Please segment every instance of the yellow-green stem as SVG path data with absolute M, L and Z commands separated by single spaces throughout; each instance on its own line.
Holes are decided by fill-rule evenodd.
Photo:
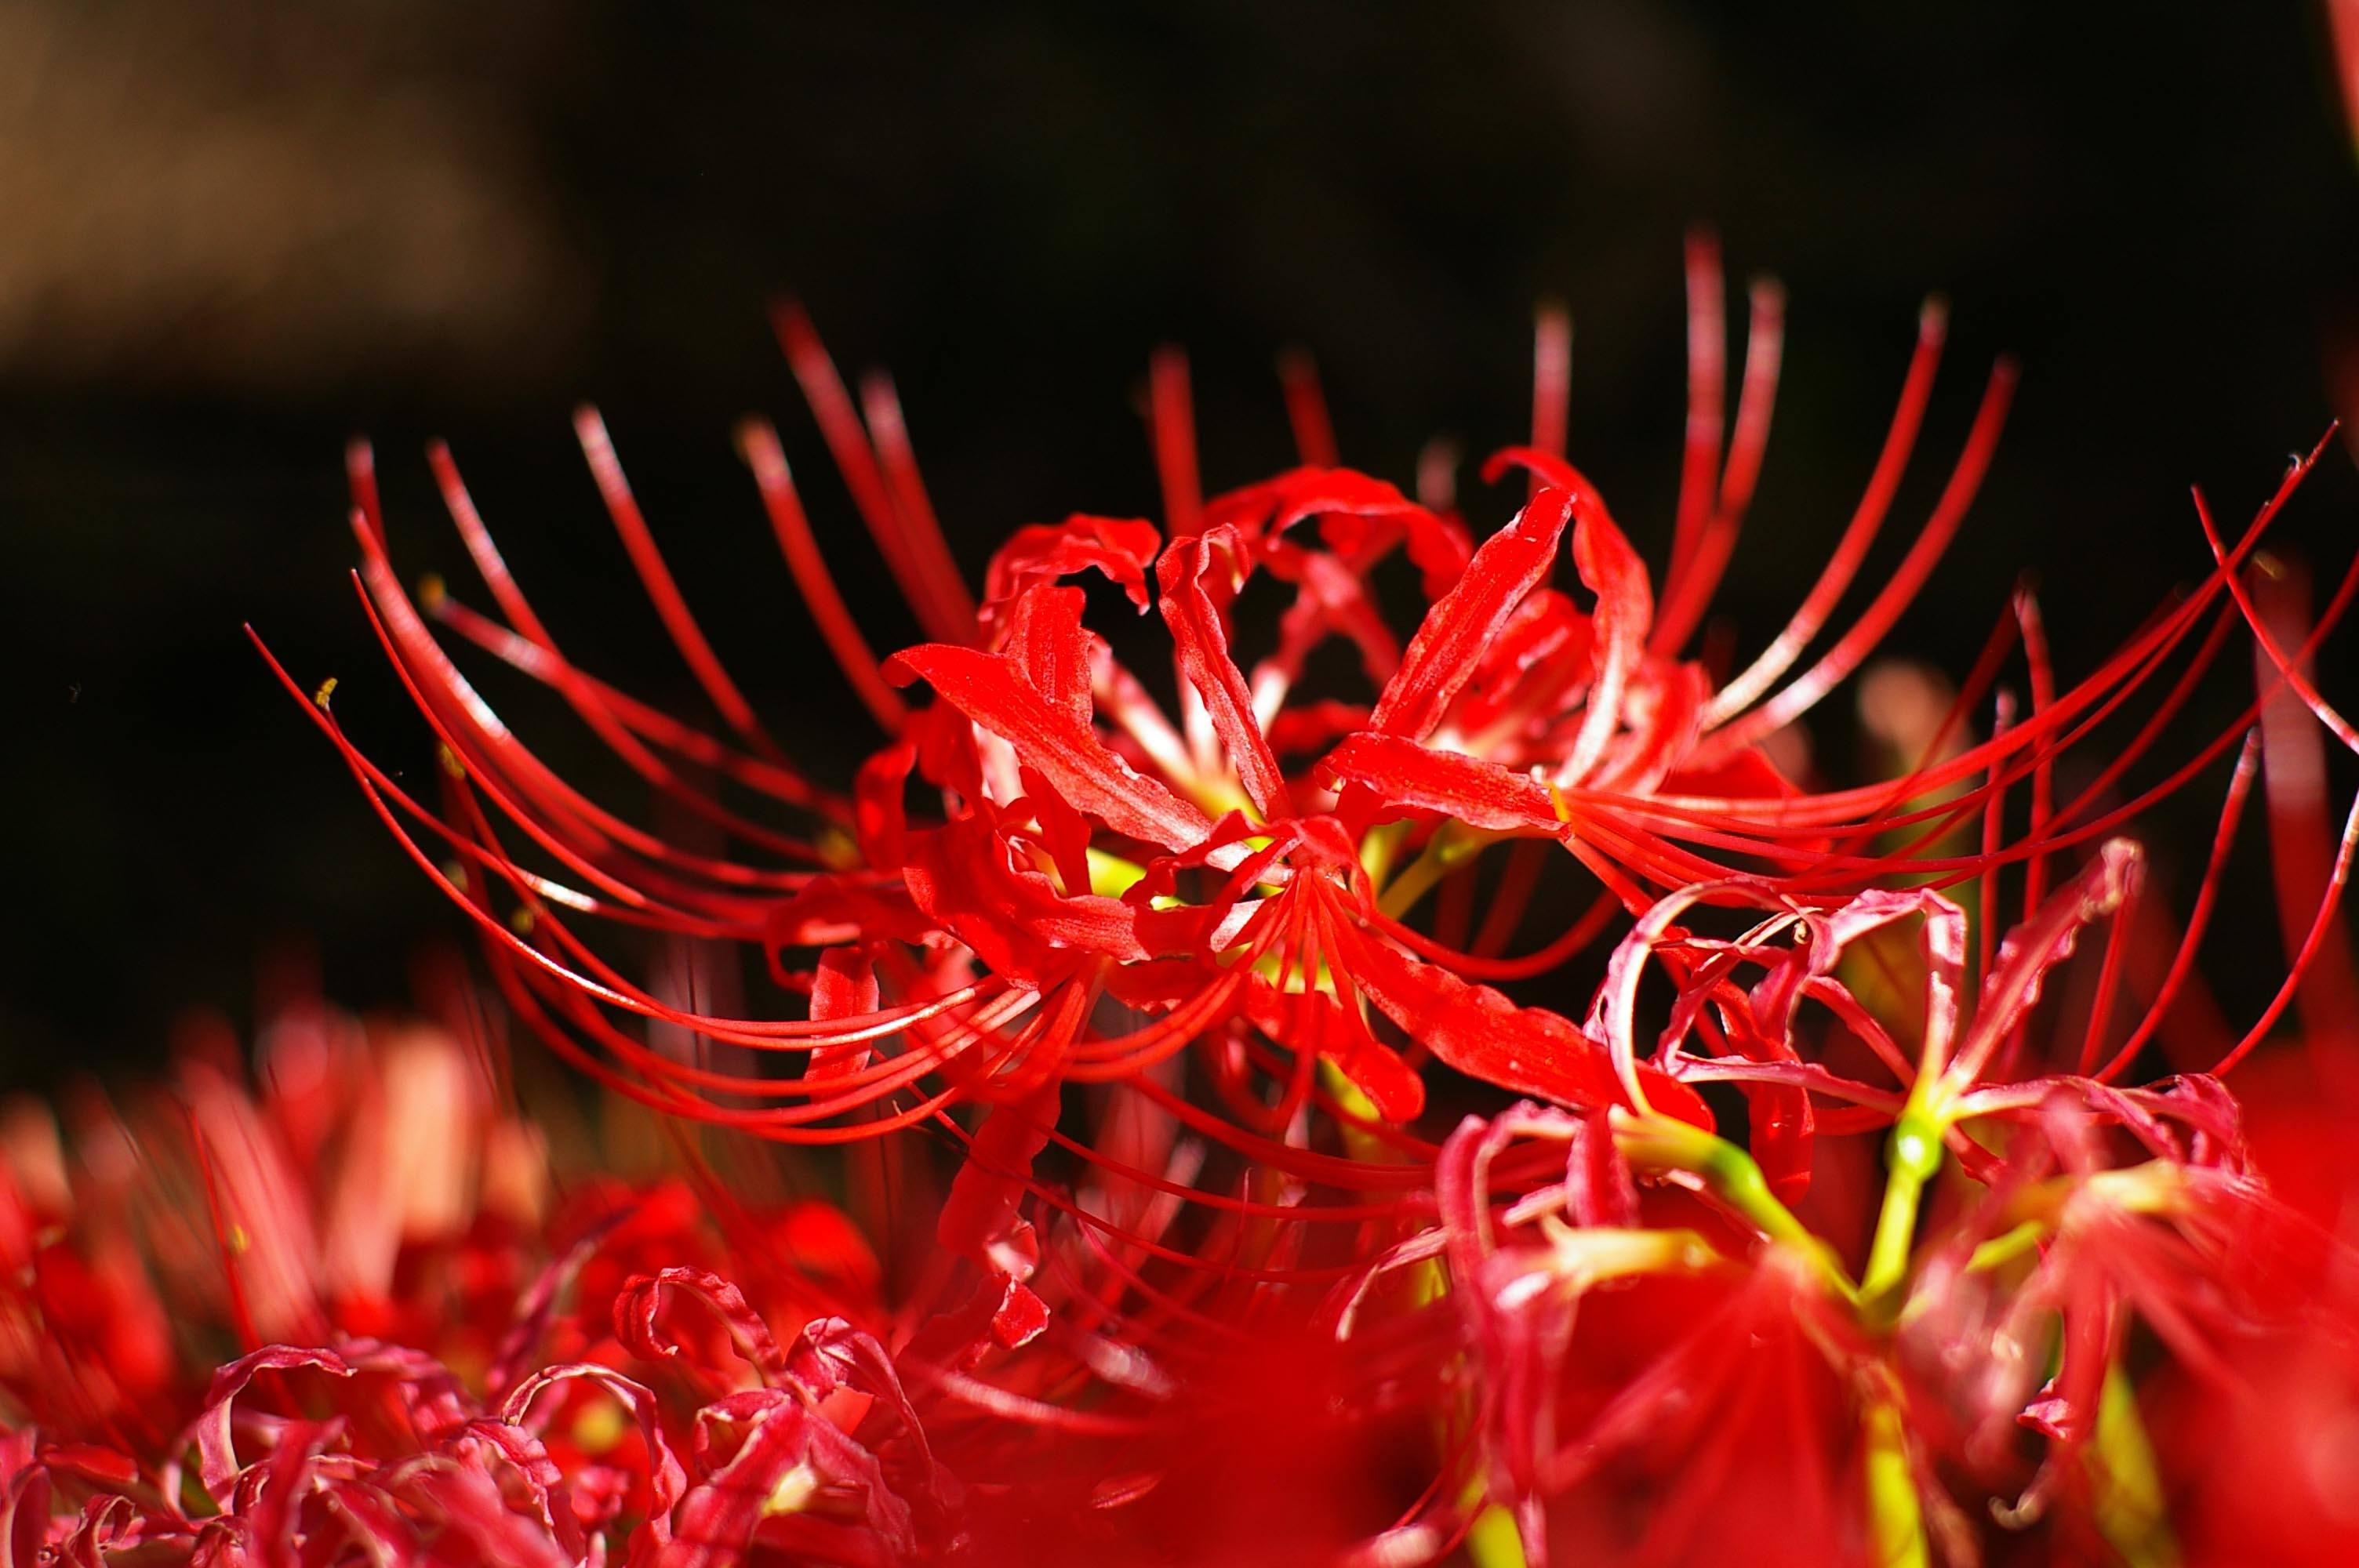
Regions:
M 1419 857 L 1403 869 L 1378 897 L 1379 909 L 1394 919 L 1404 917 L 1434 885 L 1480 850 L 1496 836 L 1447 823 L 1436 830 Z
M 1913 1093 L 1893 1130 L 1887 1146 L 1887 1182 L 1861 1285 L 1864 1298 L 1881 1311 L 1908 1277 L 1924 1187 L 1940 1168 L 1947 1121 L 1921 1093 Z
M 1907 1449 L 1905 1421 L 1898 1404 L 1887 1397 L 1879 1397 L 1870 1405 L 1865 1421 L 1865 1476 L 1875 1568 L 1930 1568 L 1930 1549 L 1924 1527 L 1922 1507 Z
M 2098 1530 L 2129 1568 L 2175 1568 L 2181 1556 L 2169 1524 L 2156 1454 L 2139 1415 L 2136 1395 L 2127 1374 L 2117 1364 L 2109 1369 L 2103 1390 L 2096 1432 L 2085 1459 L 2090 1469 Z
M 1768 1240 L 1789 1248 L 1816 1264 L 1826 1285 L 1843 1300 L 1856 1303 L 1859 1292 L 1825 1244 L 1774 1195 L 1757 1162 L 1744 1149 L 1710 1132 L 1656 1113 L 1635 1114 L 1617 1108 L 1609 1114 L 1617 1149 L 1636 1168 L 1680 1171 L 1697 1178 L 1716 1199 L 1750 1223 Z
M 1520 1530 L 1512 1510 L 1501 1504 L 1492 1503 L 1481 1509 L 1468 1533 L 1465 1545 L 1468 1556 L 1477 1568 L 1526 1568 L 1527 1560 L 1523 1550 Z M 1478 1489 L 1484 1484 L 1478 1479 L 1475 1485 Z

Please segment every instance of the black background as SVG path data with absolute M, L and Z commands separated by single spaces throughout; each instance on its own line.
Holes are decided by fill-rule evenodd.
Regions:
M 2359 321 L 2359 187 L 2320 17 L 2309 5 L 1515 4 L 756 7 L 398 4 L 117 5 L 54 1 L 0 11 L 0 417 L 7 713 L 0 771 L 7 925 L 0 948 L 0 1034 L 10 1080 L 157 1054 L 182 1006 L 248 1008 L 257 957 L 287 945 L 318 953 L 337 994 L 366 1006 L 397 1000 L 418 945 L 456 930 L 242 640 L 251 620 L 307 682 L 340 676 L 339 713 L 389 764 L 421 770 L 428 744 L 376 657 L 347 581 L 340 445 L 357 429 L 377 438 L 405 569 L 445 569 L 479 602 L 417 456 L 428 435 L 449 437 L 521 577 L 576 659 L 694 714 L 569 441 L 571 403 L 597 399 L 687 590 L 745 687 L 824 771 L 855 755 L 865 733 L 794 600 L 727 433 L 749 408 L 778 416 L 821 530 L 884 645 L 911 640 L 776 355 L 762 308 L 797 291 L 847 367 L 890 364 L 951 539 L 971 571 L 1008 527 L 1075 511 L 1151 513 L 1154 480 L 1134 401 L 1151 344 L 1190 348 L 1209 485 L 1258 478 L 1290 453 L 1269 356 L 1298 342 L 1320 360 L 1348 461 L 1402 481 L 1429 433 L 1456 432 L 1477 452 L 1521 435 L 1534 300 L 1560 296 L 1577 319 L 1572 447 L 1653 560 L 1665 546 L 1681 413 L 1680 232 L 1706 221 L 1723 234 L 1734 276 L 1773 269 L 1790 290 L 1788 364 L 1761 496 L 1720 607 L 1744 638 L 1775 627 L 1826 552 L 1874 458 L 1924 289 L 1949 294 L 1956 323 L 1924 455 L 1952 452 L 1993 354 L 2018 353 L 2027 377 L 2002 454 L 1963 540 L 1891 646 L 1961 667 L 2022 568 L 2038 573 L 2067 672 L 2087 664 L 2205 560 L 2184 490 L 2201 481 L 2240 514 L 2327 426 L 2337 348 Z M 2356 489 L 2339 458 L 2298 510 L 2292 537 L 2339 566 Z M 560 762 L 588 750 L 527 693 L 492 684 Z M 1894 527 L 1923 514 L 1940 474 L 1922 460 Z

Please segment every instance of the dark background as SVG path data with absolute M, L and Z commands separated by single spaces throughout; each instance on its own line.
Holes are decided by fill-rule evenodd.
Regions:
M 2330 418 L 2329 367 L 2359 313 L 2359 187 L 2319 16 L 2305 4 L 1504 4 L 795 8 L 355 0 L 156 5 L 0 2 L 0 533 L 6 627 L 0 1035 L 6 1080 L 156 1054 L 181 1006 L 247 1008 L 259 955 L 308 947 L 340 996 L 366 1006 L 397 999 L 418 945 L 456 929 L 243 641 L 251 620 L 307 683 L 336 674 L 343 720 L 389 764 L 422 769 L 428 744 L 375 654 L 348 584 L 340 446 L 356 429 L 376 437 L 405 569 L 445 569 L 479 603 L 417 457 L 428 435 L 450 437 L 525 584 L 577 660 L 694 713 L 569 441 L 569 406 L 598 399 L 677 571 L 743 685 L 822 766 L 852 757 L 865 731 L 794 601 L 727 432 L 748 408 L 778 416 L 825 542 L 887 644 L 908 640 L 764 327 L 765 301 L 797 291 L 847 367 L 889 363 L 951 540 L 972 570 L 1009 526 L 1080 511 L 1151 512 L 1152 472 L 1134 402 L 1148 347 L 1169 338 L 1191 349 L 1208 484 L 1257 478 L 1289 456 L 1269 355 L 1299 342 L 1321 361 L 1348 461 L 1403 481 L 1425 436 L 1454 431 L 1478 452 L 1521 435 L 1534 299 L 1560 296 L 1576 316 L 1573 448 L 1653 560 L 1665 547 L 1680 421 L 1680 234 L 1714 223 L 1736 275 L 1773 268 L 1790 289 L 1790 348 L 1763 492 L 1719 608 L 1755 646 L 1807 586 L 1872 463 L 1925 288 L 1953 299 L 1952 353 L 1895 533 L 1922 515 L 1997 351 L 2025 362 L 2017 416 L 1967 534 L 1892 646 L 1961 668 L 2022 568 L 2040 574 L 2064 667 L 2080 670 L 2205 562 L 2184 489 L 2200 481 L 2241 514 Z M 2338 458 L 2296 512 L 2292 537 L 2339 566 L 2358 488 Z M 527 693 L 492 684 L 560 762 L 587 749 Z

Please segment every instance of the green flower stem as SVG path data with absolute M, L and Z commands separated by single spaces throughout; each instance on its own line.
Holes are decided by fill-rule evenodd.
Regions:
M 2186 1183 L 2183 1172 L 2173 1162 L 2159 1159 L 2127 1167 L 2099 1172 L 2086 1176 L 2059 1176 L 2031 1184 L 2011 1199 L 2005 1213 L 2016 1222 L 2006 1230 L 1980 1244 L 1970 1257 L 1967 1269 L 1978 1272 L 2000 1268 L 2032 1250 L 2058 1232 L 2068 1206 L 2076 1200 L 2105 1206 L 2125 1215 L 2151 1216 L 2170 1214 L 2180 1201 Z
M 1843 1301 L 1857 1303 L 1859 1292 L 1824 1242 L 1806 1227 L 1774 1195 L 1757 1163 L 1746 1151 L 1712 1133 L 1657 1113 L 1633 1113 L 1616 1107 L 1609 1115 L 1617 1149 L 1636 1168 L 1683 1173 L 1695 1178 L 1709 1194 L 1756 1227 L 1764 1238 L 1813 1261 L 1826 1285 Z
M 1935 1096 L 1922 1092 L 1927 1080 L 1920 1077 L 1893 1130 L 1887 1146 L 1887 1182 L 1861 1285 L 1864 1300 L 1883 1310 L 1908 1277 L 1924 1187 L 1940 1168 L 1949 1122 Z
M 2027 1219 L 1976 1247 L 1966 1266 L 1969 1272 L 1984 1272 L 1998 1269 L 2035 1250 L 2051 1233 L 2051 1226 L 2041 1220 Z
M 1373 1122 L 1383 1119 L 1373 1100 L 1330 1060 L 1322 1057 L 1316 1065 L 1321 1083 L 1342 1108 L 1354 1116 Z M 1347 1154 L 1357 1161 L 1383 1163 L 1398 1163 L 1398 1156 L 1386 1143 L 1353 1121 L 1338 1121 L 1338 1129 Z
M 1482 1509 L 1466 1536 L 1465 1552 L 1476 1568 L 1527 1568 L 1527 1560 L 1522 1546 L 1520 1530 L 1511 1509 L 1495 1501 Z M 1480 1493 L 1488 1483 L 1479 1477 L 1471 1484 L 1470 1496 Z
M 1362 840 L 1359 850 L 1361 866 L 1372 882 L 1381 887 L 1389 878 L 1395 863 L 1415 824 L 1407 819 L 1381 825 L 1369 829 Z
M 2118 1364 L 2109 1368 L 2102 1392 L 2097 1427 L 2084 1461 L 2090 1470 L 2098 1530 L 2129 1568 L 2175 1568 L 2181 1557 L 2169 1524 L 2157 1456 L 2142 1422 L 2130 1379 Z
M 1482 830 L 1464 827 L 1453 821 L 1438 827 L 1419 857 L 1403 869 L 1378 897 L 1378 907 L 1386 915 L 1397 919 L 1404 917 L 1436 883 L 1501 836 Z
M 1930 1553 L 1923 1519 L 1922 1506 L 1907 1449 L 1905 1417 L 1897 1402 L 1887 1395 L 1875 1398 L 1865 1417 L 1865 1476 L 1872 1542 L 1872 1563 L 1875 1568 L 1930 1568 Z

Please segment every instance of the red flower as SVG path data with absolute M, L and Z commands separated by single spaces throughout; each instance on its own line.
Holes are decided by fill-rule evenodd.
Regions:
M 1472 1529 L 1513 1526 L 1534 1563 L 1554 1552 L 1661 1562 L 1703 1561 L 1763 1530 L 1776 1561 L 1875 1563 L 1972 1559 L 1986 1517 L 2045 1536 L 2068 1561 L 2136 1560 L 2170 1543 L 2161 1475 L 2195 1465 L 2212 1439 L 2180 1412 L 2190 1407 L 2252 1420 L 2288 1391 L 2268 1368 L 2299 1335 L 2317 1336 L 2312 1411 L 2297 1441 L 2331 1446 L 2348 1398 L 2348 1249 L 2275 1198 L 2252 1168 L 2237 1107 L 2215 1079 L 2197 1076 L 2131 1091 L 2063 1075 L 1986 1090 L 1972 1087 L 2071 955 L 2076 932 L 2119 911 L 2136 860 L 2116 844 L 2007 940 L 1972 1013 L 1960 1007 L 1963 914 L 1935 895 L 1871 892 L 1828 914 L 1792 907 L 1731 942 L 1663 935 L 1700 888 L 1648 914 L 1618 952 L 1592 1022 L 1622 1064 L 1638 1055 L 1629 1000 L 1638 966 L 1677 942 L 1690 960 L 1655 1058 L 1666 1072 L 1795 1087 L 1851 1102 L 1821 1116 L 1821 1133 L 1895 1125 L 1885 1183 L 1813 1188 L 1807 1208 L 1776 1173 L 1797 1122 L 1755 1102 L 1750 1152 L 1659 1115 L 1520 1108 L 1461 1123 L 1435 1166 L 1435 1225 L 1400 1240 L 1336 1296 L 1337 1336 L 1380 1367 L 1418 1362 L 1437 1385 L 1425 1397 L 1448 1441 L 1431 1503 L 1391 1536 L 1391 1550 L 1424 1561 Z M 1904 1090 L 1883 1097 L 1820 1065 L 1849 1046 L 1878 1054 L 1890 1042 L 1843 979 L 1881 927 L 1921 919 L 1917 1060 L 1896 1063 Z M 2247 1480 L 2201 1485 L 2206 1541 L 2230 1541 L 2223 1518 L 2251 1519 Z M 1708 1011 L 1730 1037 L 1776 1048 L 1709 1065 L 1683 1055 L 1683 1042 Z M 2267 1481 L 2301 1519 L 2318 1514 L 2316 1459 Z M 1947 1146 L 1959 1174 L 1919 1238 L 1919 1203 Z M 1837 1027 L 1806 1039 L 1794 1008 L 1807 995 Z M 2168 1355 L 2169 1374 L 2149 1373 L 2130 1352 L 2137 1332 Z M 2158 1459 L 2140 1406 L 2169 1416 Z
M 1704 240 L 1690 247 L 1692 403 L 1672 564 L 1661 599 L 1598 492 L 1557 449 L 1563 362 L 1543 346 L 1535 442 L 1494 460 L 1533 472 L 1529 503 L 1476 548 L 1448 502 L 1319 465 L 1200 503 L 1181 362 L 1160 356 L 1151 383 L 1169 538 L 1143 521 L 1085 517 L 1019 530 L 991 561 L 977 604 L 950 563 L 888 384 L 865 384 L 862 417 L 799 311 L 781 313 L 780 335 L 854 500 L 933 641 L 876 663 L 837 595 L 773 436 L 751 424 L 742 441 L 798 586 L 888 740 L 842 797 L 797 773 L 721 667 L 676 588 L 594 414 L 579 422 L 594 476 L 658 611 L 735 741 L 692 731 L 573 667 L 506 568 L 445 451 L 431 454 L 452 514 L 507 623 L 482 618 L 436 589 L 414 605 L 392 571 L 365 451 L 354 454 L 355 523 L 370 616 L 452 765 L 439 816 L 346 743 L 322 701 L 312 711 L 419 862 L 475 919 L 510 1004 L 573 1062 L 647 1104 L 789 1141 L 839 1142 L 921 1122 L 964 1100 L 1014 1107 L 1054 1083 L 1119 1083 L 1153 1099 L 1150 1069 L 1197 1044 L 1234 1125 L 1212 1135 L 1282 1165 L 1298 1116 L 1403 1125 L 1421 1109 L 1425 1057 L 1505 1089 L 1577 1107 L 1630 1102 L 1591 1033 L 1486 985 L 1546 971 L 1667 890 L 1746 874 L 1804 903 L 1834 903 L 1878 880 L 1958 881 L 2020 862 L 2038 886 L 2050 854 L 2095 838 L 2136 808 L 2103 793 L 2150 746 L 2182 685 L 2090 788 L 2058 808 L 2047 786 L 2056 755 L 2114 713 L 2221 606 L 2226 568 L 2071 689 L 2051 692 L 2034 643 L 2036 712 L 1979 745 L 1951 750 L 1894 784 L 1808 795 L 1783 780 L 1760 746 L 1848 675 L 1899 615 L 1962 523 L 1998 433 L 2012 373 L 1996 372 L 1949 484 L 1897 572 L 1816 663 L 1780 686 L 1844 594 L 1887 513 L 1930 398 L 1943 318 L 1929 308 L 1886 449 L 1840 546 L 1793 622 L 1740 674 L 1721 681 L 1680 655 L 1729 559 L 1766 441 L 1781 329 L 1777 290 L 1759 287 L 1734 431 L 1723 451 L 1718 257 Z M 675 846 L 608 812 L 552 773 L 503 726 L 434 639 L 432 618 L 549 684 L 658 791 L 750 852 L 743 859 Z M 815 1000 L 805 1018 L 716 1016 L 632 979 L 575 928 L 577 917 L 764 949 L 777 981 Z M 1076 576 L 1092 572 L 1164 618 L 1180 703 L 1175 721 L 1086 625 Z M 1587 916 L 1521 958 L 1503 958 L 1549 842 L 1565 848 L 1602 885 Z M 1943 842 L 2027 776 L 2041 786 L 2032 832 L 1962 856 Z M 1430 604 L 1404 643 L 1379 613 L 1375 575 L 1397 555 L 1416 568 Z M 1305 690 L 1307 655 L 1331 638 L 1356 652 L 1367 701 Z M 1250 669 L 1235 656 L 1245 603 L 1275 590 L 1286 608 Z M 1306 367 L 1292 363 L 1288 397 L 1318 458 L 1330 438 Z M 1513 840 L 1482 932 L 1468 930 L 1479 855 Z M 1701 1101 L 1641 1069 L 1665 1109 L 1701 1122 Z M 780 820 L 748 816 L 699 776 L 766 796 Z M 725 1051 L 694 1062 L 654 1043 L 678 1030 Z M 1549 582 L 1567 537 L 1587 607 Z M 857 975 L 862 1004 L 821 997 L 830 974 Z M 1995 673 L 1996 642 L 1950 727 Z M 1436 882 L 1445 887 L 1431 925 L 1409 920 Z M 939 795 L 932 813 L 909 815 L 913 782 Z M 937 700 L 913 711 L 898 689 L 922 681 Z M 1106 998 L 1134 1010 L 1122 1027 L 1101 1022 Z M 774 1074 L 755 1053 L 809 1063 Z
M 1928 308 L 1886 445 L 1835 553 L 1790 622 L 1734 676 L 1685 654 L 1732 555 L 1760 465 L 1779 355 L 1780 297 L 1757 287 L 1736 415 L 1726 439 L 1718 257 L 1690 246 L 1690 413 L 1669 568 L 1658 585 L 1562 444 L 1563 323 L 1542 318 L 1532 440 L 1485 467 L 1529 475 L 1524 503 L 1477 544 L 1438 470 L 1418 496 L 1342 467 L 1307 364 L 1284 373 L 1303 466 L 1204 499 L 1180 359 L 1158 354 L 1148 381 L 1164 522 L 1074 515 L 1016 532 L 970 595 L 944 545 L 889 384 L 873 377 L 856 405 L 798 311 L 779 335 L 853 499 L 929 640 L 879 660 L 846 611 L 772 432 L 749 423 L 740 440 L 791 576 L 885 741 L 840 790 L 807 778 L 731 680 L 685 604 L 594 413 L 576 424 L 608 511 L 675 645 L 730 733 L 695 730 L 572 665 L 502 562 L 446 451 L 430 460 L 501 619 L 399 584 L 365 449 L 352 460 L 363 606 L 445 758 L 440 802 L 420 801 L 343 736 L 322 689 L 306 707 L 409 854 L 474 923 L 507 1008 L 572 1065 L 652 1110 L 787 1144 L 856 1145 L 847 1181 L 882 1256 L 830 1229 L 822 1280 L 876 1326 L 809 1331 L 826 1373 L 794 1373 L 743 1297 L 698 1283 L 720 1312 L 701 1336 L 651 1326 L 678 1260 L 597 1238 L 570 1268 L 626 1305 L 618 1346 L 580 1326 L 584 1361 L 647 1360 L 652 1398 L 695 1410 L 697 1495 L 671 1487 L 652 1422 L 633 1466 L 607 1463 L 585 1529 L 626 1517 L 792 1552 L 897 1554 L 1034 1541 L 1041 1519 L 1107 1553 L 1149 1521 L 1236 1557 L 1252 1525 L 1281 1557 L 1365 1537 L 1375 1561 L 1419 1560 L 1477 1530 L 1675 1560 L 1768 1531 L 1805 1561 L 1964 1552 L 1993 1504 L 2073 1552 L 2159 1528 L 2125 1345 L 2139 1325 L 2185 1366 L 2278 1325 L 2262 1296 L 2234 1290 L 2240 1238 L 2295 1234 L 2246 1167 L 2234 1103 L 2201 1070 L 2129 1088 L 2155 1037 L 2200 1036 L 2190 969 L 2257 763 L 2267 753 L 2276 835 L 2327 841 L 2299 790 L 2308 710 L 2359 750 L 2306 672 L 2359 573 L 2320 618 L 2257 600 L 2245 571 L 2314 451 L 2231 544 L 2198 504 L 2216 569 L 2075 685 L 2055 680 L 2037 604 L 2019 593 L 1912 766 L 1864 788 L 1808 788 L 1771 761 L 1780 735 L 1871 654 L 1959 532 L 1998 436 L 2013 373 L 1995 371 L 1944 489 L 1894 575 L 1807 665 L 1887 515 L 1928 407 L 1944 322 Z M 542 762 L 457 669 L 445 630 L 546 684 L 698 834 L 669 839 L 607 809 Z M 2176 946 L 2121 827 L 2227 752 L 2259 718 L 2229 784 L 2212 860 Z M 2359 824 L 2356 807 L 2329 868 L 2286 883 L 2288 976 L 2256 1023 L 2182 1067 L 2232 1067 L 2292 1004 L 2332 1013 L 2324 968 Z M 2128 788 L 2242 620 L 2256 633 L 2263 688 L 2236 725 Z M 1321 1446 L 1323 1508 L 1288 1512 L 1234 1434 L 1253 1426 Z M 1093 574 L 1163 625 L 1172 672 L 1127 667 L 1089 622 Z M 1553 970 L 1622 924 L 1626 930 L 1581 1020 L 1497 989 Z M 1433 1142 L 1418 1132 L 1437 1064 L 1521 1106 Z M 306 1327 L 302 1238 L 290 1221 L 255 1262 L 257 1308 Z M 1593 901 L 1560 934 L 1505 957 L 1550 865 L 1582 877 Z M 1378 1481 L 1375 1433 L 1438 1456 L 1421 1495 Z M 666 978 L 643 981 L 603 927 L 662 938 Z M 755 952 L 788 1005 L 714 1006 L 748 975 Z M 898 1131 L 921 1126 L 962 1155 L 946 1184 Z M 2056 762 L 2096 735 L 2105 755 L 2060 799 Z M 1425 603 L 1404 637 L 1381 608 L 1412 577 Z M 2060 1030 L 2056 977 L 2100 930 Z M 1741 1147 L 1704 1096 L 1717 1083 L 1744 1098 Z M 777 1250 L 734 1214 L 733 1266 Z M 2020 644 L 2029 703 L 1992 689 Z M 1356 682 L 1314 676 L 1331 641 L 1357 666 Z M 258 1155 L 227 1175 L 241 1194 L 275 1180 Z M 1886 1135 L 1882 1184 L 1850 1134 Z M 2001 881 L 2020 889 L 2022 916 L 2002 943 Z

